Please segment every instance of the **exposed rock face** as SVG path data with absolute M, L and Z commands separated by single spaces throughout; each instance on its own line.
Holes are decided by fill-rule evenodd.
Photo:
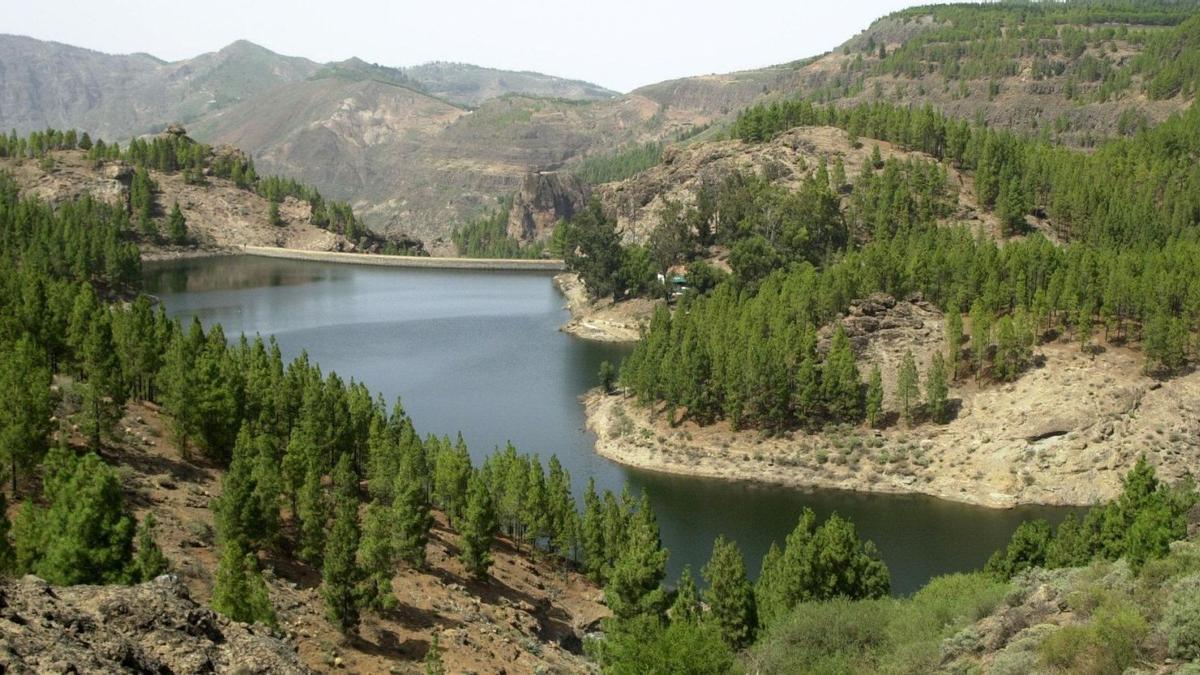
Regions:
M 526 175 L 519 190 L 515 196 L 509 214 L 508 235 L 524 243 L 542 241 L 549 238 L 556 223 L 560 220 L 567 219 L 583 209 L 589 194 L 587 186 L 573 174 L 558 172 L 534 172 Z
M 268 628 L 232 622 L 191 600 L 183 583 L 173 575 L 166 575 L 136 586 L 92 586 L 52 587 L 37 577 L 30 576 L 0 585 L 0 671 L 19 673 L 105 672 L 193 673 L 228 672 L 251 673 L 307 673 L 312 671 L 302 665 L 294 648 L 272 634 Z
M 870 371 L 867 363 L 880 366 L 886 398 L 895 396 L 899 369 L 907 352 L 911 351 L 921 373 L 926 373 L 935 352 L 944 349 L 944 318 L 942 313 L 918 294 L 899 300 L 885 293 L 874 293 L 868 297 L 852 301 L 844 315 L 822 328 L 818 333 L 818 350 L 823 353 L 829 349 L 837 326 L 842 326 L 860 363 L 861 374 L 866 377 Z

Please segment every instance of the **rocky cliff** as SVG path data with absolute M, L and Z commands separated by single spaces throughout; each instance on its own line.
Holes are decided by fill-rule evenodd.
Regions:
M 509 215 L 507 234 L 522 243 L 544 241 L 549 238 L 556 223 L 561 220 L 571 218 L 585 206 L 589 193 L 588 187 L 575 175 L 562 172 L 534 172 L 526 175 L 519 190 L 514 196 Z

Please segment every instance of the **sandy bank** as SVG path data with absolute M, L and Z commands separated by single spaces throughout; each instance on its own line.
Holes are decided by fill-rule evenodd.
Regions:
M 661 301 L 637 298 L 615 303 L 609 298 L 593 301 L 589 299 L 584 284 L 575 273 L 562 273 L 554 276 L 554 283 L 566 300 L 566 307 L 573 318 L 561 327 L 562 331 L 583 339 L 604 342 L 635 342 L 640 339 L 643 328 L 647 326 L 655 308 Z
M 597 434 L 597 453 L 623 464 L 663 472 L 796 486 L 890 493 L 914 493 L 1001 509 L 1023 504 L 1086 505 L 1108 500 L 1120 492 L 1120 479 L 1143 453 L 1167 482 L 1177 481 L 1200 464 L 1200 372 L 1159 383 L 1140 373 L 1141 354 L 1113 347 L 1093 360 L 1069 344 L 1048 344 L 1039 349 L 1046 362 L 1013 384 L 955 393 L 960 405 L 957 417 L 945 425 L 921 424 L 910 430 L 897 423 L 882 431 L 858 427 L 816 434 L 797 433 L 768 439 L 755 431 L 732 432 L 725 423 L 702 427 L 686 422 L 672 428 L 660 414 L 657 419 L 629 398 L 592 392 L 584 398 L 588 427 Z

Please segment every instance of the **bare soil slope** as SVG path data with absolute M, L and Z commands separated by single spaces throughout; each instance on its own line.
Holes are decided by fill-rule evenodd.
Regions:
M 576 572 L 518 551 L 506 540 L 500 539 L 493 551 L 492 579 L 484 583 L 470 581 L 458 559 L 457 536 L 439 515 L 427 551 L 428 568 L 420 570 L 401 568 L 392 582 L 399 606 L 380 615 L 365 613 L 359 637 L 345 642 L 324 615 L 324 603 L 319 593 L 320 572 L 279 553 L 262 560 L 283 637 L 298 650 L 301 662 L 319 672 L 337 668 L 359 673 L 424 672 L 422 664 L 433 634 L 437 632 L 447 672 L 588 672 L 593 666 L 579 655 L 582 637 L 609 613 L 600 601 L 601 591 Z M 171 441 L 163 419 L 151 405 L 130 405 L 120 425 L 122 441 L 109 449 L 109 460 L 129 468 L 124 475 L 125 486 L 140 516 L 153 511 L 158 521 L 157 540 L 193 599 L 203 604 L 210 598 L 219 552 L 213 541 L 213 503 L 220 493 L 220 472 L 181 453 Z

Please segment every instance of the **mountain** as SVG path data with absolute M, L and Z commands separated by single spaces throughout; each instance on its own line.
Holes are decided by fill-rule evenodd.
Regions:
M 576 100 L 603 100 L 619 96 L 619 93 L 585 81 L 564 79 L 530 71 L 509 71 L 460 63 L 433 62 L 402 69 L 404 73 L 424 86 L 429 93 L 463 105 L 476 106 L 487 100 L 511 93 L 519 93 L 527 96 Z
M 450 225 L 476 213 L 496 195 L 511 190 L 530 167 L 555 167 L 619 129 L 641 123 L 654 113 L 622 104 L 594 111 L 572 98 L 603 99 L 615 93 L 584 82 L 456 64 L 428 64 L 408 69 L 391 68 L 354 59 L 327 65 L 279 55 L 244 40 L 189 60 L 167 63 L 146 55 L 117 56 L 19 36 L 0 36 L 0 128 L 14 128 L 20 133 L 48 127 L 75 128 L 115 141 L 161 130 L 168 121 L 181 121 L 198 140 L 237 146 L 253 154 L 264 172 L 292 176 L 314 184 L 331 197 L 352 201 L 374 226 L 415 232 L 429 238 L 447 234 Z
M 595 85 L 537 74 L 442 63 L 395 69 L 354 59 L 327 65 L 278 55 L 244 41 L 184 62 L 166 63 L 145 55 L 114 56 L 15 36 L 0 36 L 0 128 L 77 127 L 118 141 L 180 119 L 201 142 L 235 144 L 253 155 L 261 171 L 295 176 L 356 207 L 371 226 L 436 239 L 518 189 L 527 172 L 572 169 L 587 158 L 608 155 L 632 144 L 673 141 L 712 126 L 690 142 L 716 138 L 741 109 L 753 104 L 804 97 L 845 106 L 875 101 L 935 107 L 949 114 L 1081 146 L 1165 120 L 1192 100 L 1197 34 L 1195 2 L 1122 4 L 1068 3 L 927 6 L 885 16 L 834 51 L 799 61 L 735 73 L 697 76 L 649 85 L 619 96 Z
M 168 121 L 187 122 L 284 83 L 303 81 L 320 67 L 305 59 L 281 56 L 246 41 L 236 42 L 219 51 L 170 64 L 145 54 L 110 55 L 75 47 L 18 36 L 2 35 L 0 39 L 0 120 L 4 129 L 14 128 L 21 134 L 38 129 L 74 127 L 108 139 L 123 141 L 133 136 L 160 131 Z

